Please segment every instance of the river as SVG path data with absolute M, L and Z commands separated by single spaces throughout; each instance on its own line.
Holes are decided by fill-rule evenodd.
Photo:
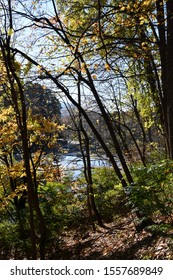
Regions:
M 76 155 L 77 154 L 69 154 L 62 156 L 60 160 L 60 165 L 66 175 L 67 174 L 70 172 L 73 172 L 73 176 L 76 177 L 78 177 L 83 170 L 84 168 L 83 161 L 81 157 Z M 91 158 L 91 166 L 92 168 L 99 167 L 107 166 L 111 166 L 110 162 L 109 161 L 106 157 L 99 157 L 95 155 L 92 155 Z

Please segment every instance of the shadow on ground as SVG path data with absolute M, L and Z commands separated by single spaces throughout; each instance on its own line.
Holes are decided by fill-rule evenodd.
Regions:
M 79 259 L 83 260 L 87 259 L 94 260 L 117 260 L 150 259 L 173 259 L 173 238 L 171 233 L 166 235 L 159 232 L 154 233 L 149 231 L 144 230 L 139 233 L 136 233 L 133 224 L 127 224 L 117 227 L 111 224 L 110 229 L 101 229 L 95 232 L 91 231 L 87 232 L 84 236 L 80 236 L 80 232 L 79 231 L 76 239 L 76 235 L 65 236 L 62 242 L 59 247 L 49 259 Z

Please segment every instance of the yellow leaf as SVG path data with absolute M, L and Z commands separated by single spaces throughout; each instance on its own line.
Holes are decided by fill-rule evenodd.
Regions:
M 97 79 L 97 75 L 93 74 L 95 75 L 92 75 L 93 80 L 94 79 Z
M 107 71 L 111 70 L 110 69 L 110 66 L 107 62 L 105 65 L 106 66 L 104 66 Z
M 120 8 L 120 11 L 124 11 L 126 8 L 127 7 L 123 6 Z
M 8 31 L 8 36 L 11 36 L 14 32 L 12 28 L 9 28 Z

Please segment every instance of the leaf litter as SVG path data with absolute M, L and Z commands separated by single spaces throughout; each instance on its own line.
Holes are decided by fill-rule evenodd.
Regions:
M 146 228 L 139 232 L 137 232 L 130 216 L 119 217 L 118 221 L 105 224 L 105 228 L 98 227 L 96 231 L 89 227 L 84 231 L 79 228 L 64 233 L 60 242 L 59 247 L 49 259 L 79 259 L 111 260 L 135 259 L 142 260 L 152 259 L 153 260 L 166 259 L 170 260 L 173 259 L 173 234 L 170 229 L 165 232 L 153 230 Z

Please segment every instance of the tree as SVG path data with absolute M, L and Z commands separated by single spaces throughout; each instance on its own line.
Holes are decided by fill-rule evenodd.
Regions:
M 8 68 L 15 61 L 8 61 L 8 58 L 4 52 L 5 46 L 1 45 L 1 49 L 4 55 L 4 63 L 8 74 L 3 84 L 5 89 L 1 98 L 1 110 L 0 119 L 1 123 L 0 146 L 0 152 L 1 170 L 3 167 L 3 177 L 1 174 L 1 180 L 4 191 L 4 197 L 1 197 L 2 201 L 6 200 L 8 206 L 12 198 L 16 209 L 16 216 L 13 220 L 17 219 L 19 223 L 19 228 L 20 238 L 25 239 L 24 221 L 22 218 L 22 212 L 25 207 L 26 200 L 28 201 L 30 214 L 30 221 L 32 248 L 32 258 L 37 258 L 36 240 L 37 222 L 39 225 L 39 230 L 41 235 L 40 242 L 40 257 L 44 259 L 45 255 L 44 250 L 46 239 L 45 233 L 46 227 L 44 223 L 44 218 L 40 209 L 38 193 L 39 175 L 38 169 L 44 165 L 47 149 L 51 150 L 57 143 L 58 133 L 64 128 L 58 124 L 59 116 L 52 118 L 45 118 L 43 114 L 39 114 L 33 113 L 27 105 L 22 81 L 16 68 Z M 20 159 L 15 160 L 16 151 L 20 151 Z M 22 96 L 23 104 L 20 103 Z M 19 83 L 16 85 L 16 79 Z M 8 71 L 12 69 L 14 72 Z M 37 147 L 37 149 L 33 149 L 33 147 Z M 19 90 L 17 85 L 20 85 Z
M 16 145 L 16 131 L 17 129 L 18 136 L 21 141 L 22 156 L 23 174 L 20 176 L 24 178 L 23 184 L 27 191 L 29 210 L 30 233 L 32 245 L 32 258 L 36 259 L 38 254 L 37 249 L 37 241 L 36 232 L 40 233 L 39 244 L 40 248 L 39 252 L 40 258 L 45 259 L 45 252 L 46 232 L 47 230 L 45 222 L 39 203 L 37 188 L 36 170 L 38 167 L 44 149 L 41 147 L 36 157 L 31 155 L 30 145 L 32 141 L 39 142 L 42 137 L 48 146 L 50 142 L 50 137 L 52 137 L 52 130 L 55 131 L 57 127 L 57 124 L 51 123 L 49 119 L 36 120 L 33 115 L 29 120 L 27 109 L 25 94 L 24 84 L 20 76 L 20 68 L 21 64 L 17 62 L 11 50 L 12 40 L 13 21 L 11 1 L 8 1 L 8 6 L 2 4 L 2 18 L 3 26 L 5 31 L 1 30 L 0 44 L 1 60 L 6 74 L 2 81 L 2 89 L 6 98 L 11 106 L 9 106 L 3 110 L 1 116 L 2 122 L 4 118 L 7 123 L 3 129 L 8 125 L 9 127 L 9 117 L 12 109 L 12 111 L 14 118 L 14 123 L 10 128 L 12 132 L 11 134 L 11 138 L 3 141 L 3 134 L 1 138 L 2 146 L 2 155 L 1 159 L 5 162 L 7 168 L 13 168 L 12 151 L 14 147 L 14 142 Z M 16 176 L 13 178 L 10 172 L 9 178 L 14 197 L 14 201 L 17 203 L 22 201 L 17 199 L 17 193 Z M 9 167 L 8 156 L 11 161 Z M 22 192 L 25 197 L 27 192 Z M 45 133 L 47 136 L 47 140 L 45 141 Z M 12 141 L 12 145 L 10 148 L 9 145 Z M 39 135 L 34 136 L 35 132 Z M 6 13 L 8 8 L 8 15 Z M 38 222 L 38 228 L 36 227 Z M 3 20 L 5 16 L 5 20 Z M 5 104 L 7 106 L 6 101 Z
M 172 91 L 172 81 L 173 77 L 172 64 L 173 60 L 172 56 L 173 42 L 173 36 L 172 32 L 173 26 L 173 5 L 172 1 L 168 0 L 169 1 L 156 1 L 157 13 L 158 27 L 158 31 L 159 35 L 157 37 L 155 31 L 155 35 L 157 39 L 161 64 L 161 68 L 162 90 L 162 99 L 161 99 L 165 124 L 166 135 L 168 144 L 169 157 L 173 160 L 173 113 L 172 106 L 173 102 Z
M 112 123 L 111 107 L 112 103 L 110 97 L 108 100 L 104 91 L 109 85 L 108 81 L 114 81 L 113 85 L 116 89 L 121 85 L 121 96 L 118 101 L 122 119 L 125 120 L 124 113 L 127 109 L 126 103 L 123 104 L 124 93 L 129 91 L 129 86 L 128 82 L 136 84 L 136 74 L 138 74 L 138 83 L 139 91 L 145 86 L 150 89 L 150 97 L 147 101 L 147 91 L 141 92 L 144 94 L 149 106 L 157 108 L 156 112 L 160 113 L 160 118 L 168 148 L 170 158 L 172 157 L 171 146 L 171 114 L 169 109 L 171 102 L 171 94 L 167 92 L 168 84 L 172 84 L 170 79 L 168 83 L 167 77 L 171 75 L 170 69 L 166 64 L 170 56 L 171 36 L 170 27 L 172 23 L 172 7 L 169 1 L 127 1 L 123 3 L 119 1 L 95 1 L 92 5 L 86 1 L 74 1 L 74 3 L 68 3 L 67 7 L 57 10 L 56 1 L 50 1 L 54 15 L 50 16 L 44 12 L 37 11 L 37 3 L 29 9 L 26 2 L 22 7 L 22 13 L 19 9 L 14 11 L 15 15 L 27 19 L 28 26 L 33 26 L 35 34 L 40 37 L 40 33 L 44 38 L 46 43 L 49 43 L 49 51 L 50 67 L 45 63 L 43 58 L 46 54 L 44 48 L 36 45 L 40 56 L 34 58 L 31 48 L 27 54 L 21 47 L 10 46 L 10 50 L 14 56 L 19 55 L 34 65 L 37 69 L 38 75 L 40 79 L 50 79 L 65 95 L 69 100 L 75 106 L 86 121 L 111 163 L 126 192 L 128 185 L 133 185 L 133 179 L 119 141 L 117 128 L 120 123 L 115 120 Z M 140 126 L 143 144 L 143 152 L 142 154 L 138 144 L 134 141 L 141 158 L 145 162 L 145 154 L 147 138 L 145 133 L 150 131 L 144 127 L 145 122 L 138 101 L 139 95 L 135 97 L 135 89 L 133 86 L 133 93 L 130 92 L 130 104 L 133 109 L 135 117 L 134 119 Z M 102 116 L 113 151 L 104 140 L 98 128 L 91 120 L 83 102 L 85 100 L 92 102 Z M 77 89 L 76 81 L 80 80 L 83 90 L 83 98 L 80 104 L 73 94 Z M 114 157 L 116 153 L 121 164 L 123 172 L 120 169 Z M 168 28 L 166 31 L 166 27 L 165 21 L 167 21 Z M 162 65 L 161 71 L 159 65 L 160 61 Z M 126 121 L 124 127 L 129 127 Z M 26 24 L 22 29 L 22 30 L 27 28 Z M 168 36 L 168 42 L 166 39 L 166 32 Z M 160 78 L 160 72 L 162 75 L 162 81 Z M 158 24 L 153 23 L 156 19 Z M 134 137 L 133 131 L 129 130 Z M 152 113 L 150 117 L 153 121 Z M 166 18 L 166 14 L 170 15 Z M 83 13 L 80 12 L 82 8 Z
M 55 95 L 56 94 L 52 93 L 50 89 L 45 86 L 41 86 L 40 84 L 34 83 L 27 83 L 25 86 L 25 95 L 27 107 L 27 111 L 28 110 L 30 109 L 32 114 L 44 118 L 44 117 L 50 120 L 54 120 L 57 122 L 61 121 L 60 120 L 61 114 L 61 105 L 58 99 Z
M 172 118 L 170 104 L 172 104 L 171 89 L 172 73 L 171 69 L 172 59 L 172 3 L 171 1 L 158 1 L 154 0 L 144 1 L 127 1 L 122 3 L 119 1 L 100 1 L 100 0 L 91 5 L 86 1 L 80 2 L 80 5 L 75 2 L 65 4 L 63 12 L 68 18 L 67 24 L 69 28 L 73 33 L 76 41 L 80 36 L 80 46 L 85 40 L 85 53 L 94 51 L 101 55 L 105 62 L 105 67 L 129 81 L 129 76 L 135 85 L 136 79 L 140 70 L 139 80 L 144 77 L 146 87 L 147 83 L 150 87 L 150 95 L 156 109 L 156 113 L 160 116 L 160 120 L 167 144 L 167 150 L 170 158 L 172 158 L 172 131 L 172 126 L 171 122 Z M 76 22 L 76 28 L 71 26 Z M 101 66 L 101 62 L 96 64 Z M 83 13 L 79 13 L 82 9 Z M 135 68 L 138 69 L 136 73 Z
M 73 39 L 71 43 L 69 38 L 64 29 L 59 18 L 56 19 L 60 25 L 62 29 L 60 32 L 56 27 L 56 22 L 54 27 L 53 23 L 52 25 L 52 20 L 41 18 L 34 18 L 33 19 L 31 15 L 31 19 L 37 22 L 43 22 L 47 27 L 51 26 L 56 33 L 57 31 L 59 36 L 60 34 L 60 38 L 62 38 L 62 43 L 66 45 L 69 49 L 76 65 L 75 69 L 70 63 L 66 70 L 71 74 L 74 73 L 85 85 L 89 87 L 89 89 L 92 93 L 98 107 L 102 114 L 111 137 L 116 151 L 123 167 L 125 173 L 127 177 L 128 182 L 131 183 L 133 182 L 125 160 L 122 153 L 115 134 L 110 121 L 107 113 L 101 100 L 97 90 L 94 84 L 93 78 L 91 73 L 87 65 L 81 52 L 78 51 L 73 45 Z M 54 75 L 52 75 L 52 71 L 48 71 L 43 67 L 39 65 L 39 63 L 31 59 L 26 55 L 18 50 L 19 51 L 15 50 L 33 63 L 41 69 L 42 73 L 51 79 L 55 83 L 58 88 L 62 90 L 69 99 L 81 112 L 91 128 L 97 136 L 98 139 L 106 153 L 113 165 L 115 169 L 117 174 L 125 187 L 126 184 L 122 174 L 115 161 L 114 157 L 104 142 L 97 130 L 93 125 L 89 119 L 87 114 L 86 114 L 84 109 L 78 104 L 69 92 L 67 88 L 62 85 Z M 83 70 L 86 74 L 82 75 L 80 70 L 83 66 Z M 57 13 L 55 5 L 54 6 L 56 14 Z M 63 39 L 62 36 L 61 31 L 63 35 Z

